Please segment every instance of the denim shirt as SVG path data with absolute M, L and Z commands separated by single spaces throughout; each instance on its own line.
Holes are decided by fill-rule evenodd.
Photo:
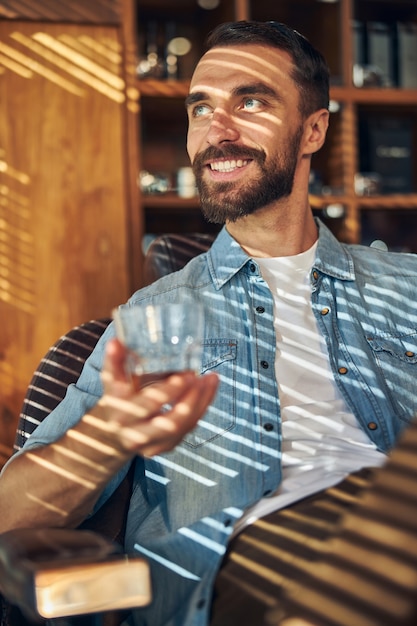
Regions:
M 188 299 L 202 301 L 206 310 L 206 334 L 201 372 L 216 371 L 221 379 L 218 394 L 203 419 L 174 451 L 151 458 L 136 457 L 135 479 L 126 532 L 126 549 L 145 556 L 151 565 L 153 584 L 153 601 L 149 607 L 136 611 L 134 624 L 138 626 L 203 626 L 207 624 L 212 586 L 234 524 L 245 508 L 277 489 L 281 479 L 280 451 L 281 445 L 280 405 L 274 365 L 276 343 L 273 324 L 273 299 L 257 265 L 223 228 L 210 250 L 194 259 L 184 268 L 135 293 L 126 306 Z M 326 341 L 335 381 L 362 428 L 381 451 L 388 451 L 401 431 L 411 420 L 417 409 L 416 379 L 417 375 L 417 257 L 410 254 L 398 254 L 339 243 L 325 226 L 319 222 L 319 239 L 315 262 L 311 274 L 311 293 L 313 310 Z M 53 441 L 80 418 L 102 393 L 99 375 L 105 342 L 115 333 L 111 324 L 86 365 L 77 385 L 70 387 L 66 398 L 35 432 L 25 448 Z M 98 508 L 116 486 L 126 471 L 125 467 L 109 484 L 98 503 Z

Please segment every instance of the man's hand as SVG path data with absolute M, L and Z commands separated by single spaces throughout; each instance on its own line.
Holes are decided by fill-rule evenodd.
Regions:
M 106 354 L 102 372 L 104 394 L 98 405 L 104 410 L 103 415 L 122 448 L 127 452 L 149 456 L 170 450 L 178 444 L 187 432 L 193 429 L 213 399 L 218 385 L 218 376 L 212 373 L 200 377 L 192 372 L 177 373 L 141 388 L 140 378 L 134 380 L 125 373 L 126 348 L 117 339 L 113 339 L 106 345 Z
M 149 456 L 170 450 L 178 444 L 204 414 L 216 391 L 218 380 L 215 373 L 200 377 L 190 372 L 176 374 L 142 388 L 126 375 L 124 365 L 127 351 L 117 339 L 108 342 L 102 374 L 104 394 L 100 401 L 57 441 L 20 454 L 7 467 L 0 480 L 0 502 L 4 504 L 0 521 L 0 533 L 23 526 L 42 527 L 74 527 L 80 524 L 91 511 L 104 487 L 115 474 L 137 454 Z

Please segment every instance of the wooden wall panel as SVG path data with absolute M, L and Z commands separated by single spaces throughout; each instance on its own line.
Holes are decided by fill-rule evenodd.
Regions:
M 15 425 L 23 396 L 32 372 L 50 344 L 73 325 L 91 318 L 108 316 L 113 306 L 125 300 L 130 291 L 129 261 L 127 257 L 128 219 L 125 167 L 125 145 L 126 102 L 119 34 L 117 28 L 0 21 L 0 455 L 7 456 L 14 436 Z
M 43 21 L 47 21 L 98 24 L 119 24 L 121 21 L 121 0 L 35 0 L 1 0 L 0 7 L 0 17 L 11 19 L 22 20 L 27 19 L 38 22 Z

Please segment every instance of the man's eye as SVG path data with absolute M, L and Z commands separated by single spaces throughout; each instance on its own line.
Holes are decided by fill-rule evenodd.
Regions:
M 255 98 L 246 98 L 243 103 L 243 107 L 245 110 L 249 110 L 251 111 L 259 109 L 262 105 L 261 101 Z
M 195 117 L 200 117 L 208 113 L 209 112 L 209 108 L 208 106 L 203 104 L 200 104 L 195 106 L 192 110 L 192 116 Z

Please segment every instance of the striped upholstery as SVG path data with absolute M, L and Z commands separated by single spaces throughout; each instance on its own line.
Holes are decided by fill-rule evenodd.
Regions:
M 256 521 L 233 540 L 217 578 L 210 626 L 417 626 L 417 420 L 404 433 L 383 468 L 361 470 L 338 485 Z
M 190 259 L 205 251 L 209 248 L 216 235 L 209 234 L 193 233 L 188 235 L 174 234 L 168 234 L 157 237 L 150 245 L 145 258 L 144 267 L 144 279 L 146 284 L 150 284 L 162 276 L 169 274 L 180 269 L 185 266 Z
M 14 447 L 17 451 L 22 447 L 26 440 L 40 423 L 58 404 L 64 397 L 68 385 L 77 381 L 85 361 L 91 352 L 110 321 L 108 318 L 101 320 L 92 320 L 74 328 L 60 338 L 48 351 L 39 364 L 31 379 L 24 401 L 18 424 Z
M 332 537 L 336 533 L 341 520 L 368 485 L 372 475 L 372 470 L 363 470 L 350 476 L 340 484 L 302 500 L 290 506 L 267 515 L 251 524 L 232 540 L 217 578 L 210 626 L 277 626 L 280 605 L 279 601 L 290 586 L 316 567 Z
M 285 610 L 270 614 L 268 624 L 291 626 L 295 619 L 302 618 L 315 625 L 328 626 L 416 626 L 417 622 L 417 419 L 403 434 L 384 467 L 376 471 L 370 488 L 365 491 L 352 511 L 343 517 L 338 531 L 330 541 L 319 564 L 307 571 L 289 587 L 286 595 Z

